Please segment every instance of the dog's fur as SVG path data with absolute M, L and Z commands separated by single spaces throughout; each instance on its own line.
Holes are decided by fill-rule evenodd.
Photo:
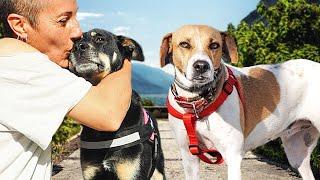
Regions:
M 236 63 L 238 59 L 236 44 L 232 37 L 225 33 L 204 25 L 186 25 L 174 32 L 168 34 L 163 38 L 160 51 L 161 65 L 163 66 L 169 63 L 173 63 L 175 70 L 175 83 L 178 95 L 191 98 L 199 95 L 209 87 L 216 88 L 216 97 L 221 91 L 222 85 L 228 76 L 226 67 L 230 68 L 238 80 L 241 88 L 239 94 L 235 88 L 218 110 L 207 117 L 200 119 L 196 122 L 197 135 L 201 146 L 209 149 L 216 148 L 222 155 L 228 166 L 228 179 L 232 180 L 241 179 L 240 165 L 245 153 L 252 149 L 278 137 L 281 137 L 288 160 L 293 168 L 297 168 L 303 179 L 314 179 L 310 166 L 310 155 L 318 142 L 320 127 L 320 113 L 318 109 L 320 105 L 320 84 L 317 80 L 320 76 L 320 64 L 307 60 L 291 60 L 281 64 L 255 66 L 244 68 L 237 68 L 227 64 L 223 61 Z M 199 158 L 190 154 L 188 147 L 189 141 L 182 120 L 169 115 L 169 120 L 180 148 L 182 156 L 185 175 L 186 179 L 199 179 Z M 189 110 L 181 108 L 175 101 L 173 95 L 169 89 L 168 98 L 172 106 L 182 113 Z M 223 69 L 222 79 L 217 78 L 216 71 L 219 67 Z M 206 68 L 199 71 L 198 61 L 207 63 Z M 243 100 L 239 100 L 241 95 Z
M 155 170 L 160 172 L 160 179 L 164 179 L 164 159 L 161 147 L 159 131 L 156 120 L 152 118 L 152 122 L 156 131 L 158 144 L 156 147 L 157 156 L 153 158 L 155 148 L 154 144 L 147 140 L 142 143 L 116 151 L 108 149 L 89 149 L 81 148 L 80 153 L 81 163 L 84 179 L 116 179 L 125 180 L 130 179 L 134 180 L 149 179 Z M 93 84 L 97 84 L 102 78 L 111 73 L 120 69 L 123 65 L 124 59 L 133 59 L 143 61 L 144 57 L 140 45 L 132 39 L 122 36 L 117 36 L 107 31 L 100 29 L 94 29 L 84 33 L 83 38 L 75 43 L 73 50 L 70 56 L 70 71 L 77 75 L 85 78 Z M 137 93 L 133 90 L 130 107 L 118 131 L 116 132 L 103 132 L 94 130 L 88 127 L 84 126 L 80 137 L 82 141 L 93 142 L 105 141 L 116 138 L 119 133 L 126 132 L 131 129 L 144 124 L 144 114 L 142 110 L 141 99 Z

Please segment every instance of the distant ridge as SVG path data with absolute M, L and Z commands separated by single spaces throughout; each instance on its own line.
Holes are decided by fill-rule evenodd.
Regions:
M 250 11 L 249 15 L 248 15 L 243 19 L 247 24 L 252 25 L 256 22 L 260 21 L 264 21 L 265 25 L 266 23 L 266 22 L 262 16 L 256 11 L 258 10 L 255 10 L 251 12 Z M 278 0 L 262 0 L 258 3 L 263 3 L 267 6 L 265 7 L 269 7 L 275 4 Z M 320 4 L 320 0 L 307 0 L 307 2 L 312 3 L 316 3 Z
M 132 83 L 133 89 L 139 93 L 143 98 L 147 98 L 151 100 L 156 104 L 154 105 L 165 105 L 165 102 L 168 92 L 169 89 L 174 77 L 171 75 L 162 70 L 162 69 L 149 66 L 142 63 L 135 62 L 133 63 L 132 74 Z

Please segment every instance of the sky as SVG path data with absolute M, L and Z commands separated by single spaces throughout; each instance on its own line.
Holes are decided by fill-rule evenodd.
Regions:
M 134 39 L 142 46 L 145 57 L 145 64 L 155 67 L 160 67 L 159 54 L 160 44 L 163 38 L 167 33 L 172 32 L 181 26 L 187 24 L 203 24 L 211 26 L 224 32 L 230 23 L 237 26 L 243 18 L 247 16 L 251 11 L 255 10 L 259 0 L 247 0 L 243 1 L 237 0 L 164 0 L 78 0 L 78 17 L 81 27 L 84 32 L 94 28 L 102 28 L 118 35 L 124 35 Z

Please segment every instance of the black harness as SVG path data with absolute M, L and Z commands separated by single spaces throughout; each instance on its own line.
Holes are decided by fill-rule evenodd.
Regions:
M 114 139 L 103 141 L 85 141 L 81 140 L 80 143 L 80 147 L 86 149 L 108 149 L 108 151 L 116 151 L 127 148 L 131 147 L 144 142 L 148 140 L 149 142 L 154 144 L 153 149 L 153 159 L 158 156 L 157 155 L 157 149 L 158 143 L 157 136 L 158 136 L 156 132 L 151 118 L 148 112 L 144 109 L 143 110 L 144 116 L 144 120 L 143 125 L 137 125 L 131 128 L 116 132 Z

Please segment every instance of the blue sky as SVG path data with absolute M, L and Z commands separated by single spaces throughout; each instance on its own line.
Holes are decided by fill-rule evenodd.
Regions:
M 83 32 L 93 28 L 102 28 L 117 34 L 125 35 L 134 39 L 142 46 L 146 58 L 145 63 L 151 66 L 159 67 L 159 49 L 162 38 L 165 34 L 172 31 L 185 24 L 204 24 L 212 26 L 222 31 L 226 30 L 228 24 L 238 25 L 243 18 L 256 8 L 259 0 L 246 0 L 244 1 L 236 0 L 176 0 L 93 0 L 78 0 L 79 9 L 78 16 Z

